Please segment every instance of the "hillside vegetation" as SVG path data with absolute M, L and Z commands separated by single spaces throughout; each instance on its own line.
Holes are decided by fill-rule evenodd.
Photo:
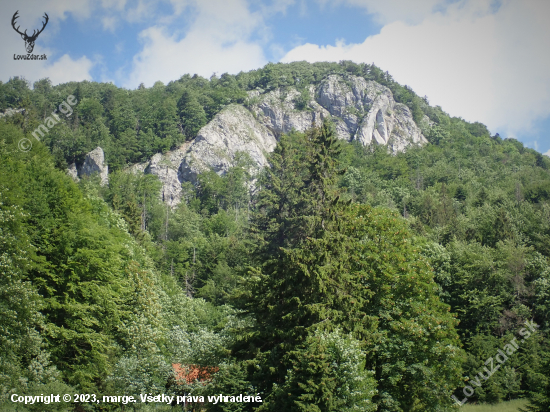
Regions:
M 271 64 L 255 71 L 206 79 L 187 75 L 172 83 L 129 91 L 107 84 L 84 82 L 54 86 L 45 78 L 31 88 L 21 77 L 0 85 L 0 108 L 26 109 L 0 120 L 0 300 L 0 396 L 10 411 L 10 394 L 93 393 L 98 395 L 187 394 L 204 395 L 261 394 L 263 403 L 220 403 L 201 406 L 212 411 L 447 411 L 472 388 L 468 402 L 497 403 L 509 399 L 529 398 L 531 411 L 546 411 L 550 405 L 550 159 L 516 141 L 491 135 L 484 125 L 451 117 L 371 64 L 301 63 Z M 268 158 L 270 166 L 254 176 L 245 155 L 222 176 L 211 171 L 200 174 L 197 183 L 182 183 L 182 202 L 174 209 L 161 201 L 157 175 L 128 173 L 125 167 L 177 147 L 194 136 L 228 103 L 249 104 L 247 91 L 295 87 L 307 98 L 307 87 L 334 73 L 349 73 L 388 86 L 396 101 L 407 105 L 429 143 L 395 154 L 386 147 L 337 140 L 330 120 L 306 132 L 283 135 Z M 99 145 L 104 149 L 110 173 L 107 187 L 95 175 L 75 183 L 64 170 Z M 71 93 L 78 101 L 73 114 L 37 142 L 30 134 Z M 183 382 L 173 371 L 173 363 L 206 369 L 210 378 L 202 382 Z M 519 346 L 490 377 L 484 368 L 515 337 Z M 89 405 L 77 410 L 116 410 L 122 405 Z M 17 144 L 25 136 L 33 141 L 32 150 L 22 153 Z M 519 334 L 528 320 L 539 326 L 535 334 Z M 43 410 L 43 405 L 18 405 L 19 410 Z M 155 406 L 137 403 L 135 411 Z M 59 403 L 47 410 L 65 410 Z

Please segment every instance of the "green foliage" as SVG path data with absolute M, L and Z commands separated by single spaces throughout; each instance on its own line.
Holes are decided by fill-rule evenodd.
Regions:
M 29 84 L 23 77 L 15 76 L 9 79 L 8 83 L 1 84 L 0 95 L 0 102 L 1 106 L 0 109 L 4 110 L 7 108 L 28 108 L 30 104 L 30 96 L 31 92 L 29 88 Z
M 300 90 L 300 95 L 294 100 L 295 106 L 298 110 L 303 110 L 307 109 L 309 104 L 311 100 L 311 96 L 310 93 L 308 89 L 305 88 Z
M 284 384 L 275 387 L 260 410 L 272 410 L 303 411 L 373 411 L 378 408 L 372 401 L 373 396 L 376 392 L 376 382 L 373 376 L 373 372 L 365 370 L 365 364 L 364 355 L 361 349 L 361 343 L 350 336 L 344 336 L 337 330 L 330 333 L 320 331 L 309 334 L 304 343 L 295 350 L 288 353 L 288 360 L 292 367 L 288 371 Z
M 252 382 L 265 393 L 278 393 L 277 397 L 286 391 L 298 391 L 290 403 L 303 410 L 335 410 L 339 401 L 325 398 L 331 386 L 322 387 L 324 380 L 330 377 L 321 349 L 312 349 L 307 337 L 317 330 L 331 331 L 340 328 L 362 342 L 367 370 L 372 370 L 378 386 L 378 395 L 373 399 L 380 409 L 393 410 L 417 408 L 436 410 L 450 404 L 449 391 L 459 382 L 460 364 L 459 339 L 454 329 L 456 321 L 437 297 L 438 288 L 428 265 L 420 256 L 419 248 L 408 233 L 406 227 L 395 215 L 342 201 L 335 190 L 335 184 L 339 175 L 336 161 L 342 152 L 329 126 L 326 122 L 322 128 L 305 135 L 296 134 L 282 138 L 270 159 L 271 165 L 261 180 L 262 190 L 259 194 L 254 231 L 258 234 L 257 267 L 251 270 L 248 291 L 244 295 L 247 310 L 256 318 L 256 325 L 236 349 L 242 353 L 253 353 L 259 368 L 250 370 Z M 295 361 L 302 376 L 294 377 L 287 374 Z M 302 364 L 301 357 L 307 356 L 313 350 L 311 362 Z M 312 392 L 303 391 L 306 381 Z M 388 363 L 387 359 L 399 360 Z
M 242 364 L 236 363 L 221 363 L 219 367 L 219 371 L 215 374 L 212 383 L 205 391 L 205 395 L 216 396 L 220 394 L 229 394 L 237 396 L 240 394 L 246 395 L 255 396 L 253 388 L 248 381 L 246 377 L 246 372 Z M 206 410 L 210 412 L 241 412 L 248 409 L 248 405 L 241 402 L 233 403 L 210 403 L 206 405 Z
M 529 399 L 530 402 L 526 410 L 534 412 L 546 411 L 550 409 L 550 357 L 547 351 L 542 359 L 538 368 L 532 379 L 533 381 L 529 389 L 530 394 Z
M 451 401 L 449 395 L 468 378 L 529 318 L 541 328 L 469 401 L 490 402 L 529 395 L 532 410 L 548 409 L 548 335 L 550 323 L 550 159 L 514 140 L 491 136 L 484 125 L 451 117 L 372 64 L 341 63 L 270 63 L 257 71 L 207 78 L 186 75 L 171 83 L 128 91 L 109 84 L 74 82 L 53 86 L 47 78 L 35 82 L 33 89 L 19 76 L 0 84 L 0 109 L 24 108 L 26 112 L 0 120 L 0 286 L 0 389 L 3 400 L 11 392 L 31 394 L 54 392 L 138 393 L 147 391 L 262 392 L 264 410 L 353 410 L 353 405 L 366 410 L 373 404 L 380 410 L 444 410 Z M 245 104 L 248 91 L 295 87 L 300 93 L 295 102 L 298 110 L 308 110 L 310 87 L 333 73 L 372 79 L 390 88 L 396 100 L 408 106 L 430 144 L 393 155 L 383 146 L 365 147 L 336 141 L 328 123 L 318 130 L 283 136 L 251 194 L 254 171 L 248 154 L 238 154 L 237 165 L 222 176 L 210 171 L 199 176 L 197 184 L 183 183 L 183 202 L 172 210 L 159 197 L 160 183 L 155 176 L 127 173 L 125 167 L 181 145 L 230 103 Z M 104 148 L 111 173 L 109 187 L 100 187 L 96 179 L 84 179 L 76 186 L 63 171 L 98 145 Z M 72 115 L 50 130 L 27 154 L 17 150 L 17 141 L 33 132 L 70 93 L 79 100 Z M 176 386 L 170 366 L 175 363 L 220 367 L 211 382 Z M 250 405 L 218 404 L 212 410 L 250 410 Z M 246 309 L 239 317 L 229 303 Z
M 199 103 L 196 97 L 188 90 L 185 89 L 177 104 L 178 109 L 181 119 L 182 129 L 185 136 L 189 140 L 195 137 L 197 133 L 206 123 L 206 114 L 203 107 Z
M 376 329 L 367 339 L 367 367 L 375 369 L 375 377 L 379 380 L 377 402 L 389 411 L 396 407 L 407 409 L 420 408 L 424 410 L 441 408 L 448 404 L 448 392 L 459 380 L 461 356 L 460 345 L 455 329 L 457 322 L 449 312 L 449 307 L 438 300 L 438 287 L 428 264 L 420 255 L 420 245 L 410 235 L 403 221 L 386 211 L 357 206 L 352 210 L 349 230 L 359 241 L 350 257 L 355 272 L 366 286 L 365 312 L 368 317 L 376 320 Z M 398 361 L 387 363 L 390 358 Z
M 49 365 L 48 352 L 41 353 L 42 347 L 47 348 L 53 363 L 62 374 L 64 381 L 81 391 L 101 393 L 101 386 L 111 371 L 121 348 L 138 342 L 125 336 L 140 322 L 142 329 L 158 322 L 158 314 L 144 317 L 145 309 L 151 310 L 148 303 L 142 306 L 136 294 L 145 294 L 142 281 L 135 285 L 128 276 L 136 272 L 151 277 L 151 267 L 143 253 L 127 231 L 125 221 L 109 210 L 104 201 L 96 197 L 84 197 L 76 185 L 63 172 L 55 170 L 52 160 L 41 145 L 37 145 L 28 153 L 14 152 L 14 144 L 21 136 L 16 130 L 0 124 L 8 144 L 1 154 L 1 172 L 2 202 L 12 216 L 18 216 L 18 223 L 9 223 L 9 239 L 19 232 L 19 248 L 24 248 L 18 269 L 7 283 L 3 300 L 8 313 L 17 313 L 20 324 L 28 333 L 24 359 L 18 354 L 17 343 L 9 350 L 17 365 L 26 362 L 42 364 L 31 369 L 54 378 L 33 378 L 37 385 L 55 381 L 56 373 Z M 22 336 L 21 329 L 15 336 Z M 147 269 L 136 269 L 141 265 Z M 40 329 L 40 336 L 35 332 Z
M 0 385 L 0 402 L 5 402 L 12 393 L 27 393 L 39 391 L 45 387 L 50 387 L 55 384 L 60 384 L 60 372 L 51 364 L 50 355 L 39 332 L 45 327 L 44 317 L 39 311 L 43 308 L 44 302 L 27 276 L 37 258 L 35 252 L 24 229 L 24 221 L 27 217 L 19 206 L 6 204 L 2 194 L 7 188 L 0 184 L 0 266 L 2 274 L 0 281 L 0 308 L 3 315 L 0 324 Z
M 541 336 L 548 337 L 548 260 L 550 253 L 548 246 L 548 219 L 550 207 L 545 193 L 550 177 L 543 161 L 514 139 L 501 140 L 490 137 L 482 125 L 470 125 L 460 119 L 450 119 L 439 112 L 438 123 L 428 130 L 427 136 L 432 144 L 422 148 L 410 148 L 407 152 L 393 156 L 378 148 L 353 147 L 354 154 L 348 150 L 342 158 L 348 168 L 340 183 L 351 199 L 374 206 L 389 207 L 404 216 L 415 233 L 432 241 L 423 247 L 423 253 L 433 265 L 441 299 L 448 303 L 460 321 L 458 329 L 467 354 L 464 366 L 466 376 L 487 360 L 491 348 L 511 333 L 515 333 L 525 320 L 532 319 L 541 326 Z M 471 400 L 493 402 L 525 395 L 528 388 L 540 385 L 539 373 L 542 353 L 547 349 L 532 347 L 535 356 L 521 356 L 522 361 L 514 362 L 495 375 Z

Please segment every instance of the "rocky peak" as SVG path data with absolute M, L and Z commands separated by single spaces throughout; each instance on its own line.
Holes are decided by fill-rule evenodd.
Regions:
M 160 195 L 161 199 L 173 208 L 180 203 L 182 192 L 181 183 L 184 181 L 181 176 L 179 170 L 190 143 L 186 143 L 176 150 L 162 154 L 158 153 L 154 155 L 148 163 L 144 164 L 141 168 L 145 173 L 156 175 L 162 183 Z
M 247 153 L 258 169 L 268 164 L 266 155 L 273 150 L 279 136 L 292 130 L 303 131 L 321 124 L 324 118 L 330 118 L 334 121 L 339 139 L 350 141 L 357 140 L 364 145 L 375 144 L 386 145 L 395 153 L 403 151 L 411 145 L 428 143 L 416 124 L 408 107 L 395 101 L 389 88 L 356 76 L 330 75 L 316 87 L 311 85 L 301 92 L 294 88 L 277 89 L 266 93 L 260 90 L 249 92 L 249 107 L 233 104 L 226 107 L 201 129 L 195 139 L 175 151 L 156 155 L 146 164 L 140 166 L 141 170 L 157 175 L 163 184 L 161 197 L 173 207 L 181 200 L 181 183 L 187 181 L 196 182 L 198 174 L 210 169 L 221 175 L 234 165 L 238 153 Z
M 314 126 L 319 126 L 325 117 L 330 117 L 330 113 L 314 100 L 315 92 L 314 86 L 310 86 L 308 91 L 309 99 L 306 106 L 303 110 L 299 110 L 296 103 L 297 99 L 301 97 L 302 93 L 293 88 L 285 90 L 278 89 L 256 97 L 258 101 L 257 103 L 250 105 L 250 109 L 260 123 L 262 123 L 267 127 L 278 137 L 282 134 L 290 132 L 293 129 L 299 131 L 304 131 Z
M 236 154 L 241 153 L 246 153 L 257 167 L 261 168 L 267 164 L 266 155 L 274 149 L 277 141 L 274 133 L 265 123 L 256 119 L 251 112 L 241 105 L 233 104 L 228 106 L 215 116 L 213 120 L 201 129 L 196 137 L 192 142 L 179 168 L 180 175 L 183 180 L 195 182 L 198 174 L 204 171 L 211 169 L 220 174 L 224 173 L 235 164 Z
M 363 78 L 355 76 L 330 75 L 316 87 L 311 85 L 306 91 L 309 98 L 305 107 L 298 109 L 297 102 L 304 92 L 300 92 L 294 88 L 279 89 L 263 94 L 254 91 L 251 97 L 254 102 L 250 108 L 259 121 L 263 123 L 278 136 L 291 130 L 304 131 L 315 125 L 319 125 L 325 117 L 329 117 L 334 121 L 338 137 L 347 141 L 357 140 L 366 146 L 373 143 L 389 146 L 394 153 L 402 151 L 411 144 L 423 144 L 428 143 L 414 122 L 407 106 L 396 102 L 388 88 L 373 81 L 368 81 Z
M 100 147 L 98 147 L 86 155 L 83 163 L 79 168 L 75 163 L 71 164 L 67 170 L 67 172 L 73 179 L 77 181 L 84 176 L 90 176 L 93 174 L 98 173 L 101 180 L 101 185 L 105 185 L 108 184 L 108 167 L 105 162 L 104 150 Z

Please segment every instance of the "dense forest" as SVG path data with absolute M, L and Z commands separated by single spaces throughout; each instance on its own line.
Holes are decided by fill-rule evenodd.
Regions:
M 495 403 L 516 398 L 529 398 L 529 411 L 548 411 L 550 400 L 550 159 L 514 140 L 491 135 L 485 125 L 451 117 L 372 64 L 299 62 L 269 65 L 254 71 L 217 77 L 183 76 L 177 81 L 127 91 L 108 84 L 79 81 L 53 86 L 47 78 L 30 84 L 17 76 L 0 85 L 0 109 L 25 109 L 0 119 L 0 397 L 6 410 L 14 410 L 10 395 L 64 394 L 129 395 L 261 395 L 262 402 L 186 404 L 187 410 L 232 411 L 451 411 L 458 401 Z M 175 208 L 167 207 L 159 197 L 161 183 L 155 175 L 128 173 L 127 166 L 175 148 L 194 137 L 228 103 L 250 104 L 247 91 L 296 87 L 307 101 L 308 87 L 335 73 L 348 73 L 387 85 L 397 102 L 406 104 L 430 144 L 394 154 L 385 146 L 366 146 L 337 140 L 330 120 L 304 133 L 294 132 L 281 136 L 267 167 L 254 176 L 244 158 L 222 176 L 210 171 L 200 175 L 197 183 L 183 182 L 184 200 Z M 97 175 L 74 182 L 65 169 L 99 145 L 104 149 L 110 172 L 108 185 L 102 186 Z M 17 411 L 67 410 L 88 411 L 130 410 L 130 405 L 111 403 L 17 404 Z M 73 113 L 37 142 L 30 134 L 71 93 L 78 101 Z M 489 362 L 515 338 L 519 341 L 513 354 L 489 372 Z M 182 379 L 172 365 L 203 372 L 199 379 Z M 135 403 L 132 410 L 172 410 L 167 404 Z M 24 136 L 34 140 L 31 151 L 20 151 L 17 144 Z M 526 321 L 538 326 L 526 334 Z

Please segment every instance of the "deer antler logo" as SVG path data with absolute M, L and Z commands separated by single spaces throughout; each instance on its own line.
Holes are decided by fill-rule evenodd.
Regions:
M 25 42 L 25 46 L 28 54 L 32 53 L 34 48 L 34 44 L 39 34 L 43 31 L 47 24 L 49 20 L 47 13 L 44 13 L 45 22 L 43 22 L 43 27 L 39 31 L 33 30 L 33 34 L 30 36 L 27 35 L 27 29 L 22 33 L 19 29 L 20 26 L 16 27 L 15 28 L 16 20 L 18 17 L 18 11 L 16 11 L 13 16 L 11 21 L 13 29 L 18 33 L 19 33 Z

